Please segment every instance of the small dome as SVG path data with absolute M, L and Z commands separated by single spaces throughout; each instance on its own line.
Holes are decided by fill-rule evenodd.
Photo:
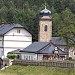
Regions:
M 43 15 L 50 15 L 51 13 L 51 11 L 45 8 L 44 10 L 40 11 L 40 14 Z

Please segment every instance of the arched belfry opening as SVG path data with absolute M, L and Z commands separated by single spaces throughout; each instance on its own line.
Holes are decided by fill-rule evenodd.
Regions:
M 47 31 L 48 27 L 47 29 L 47 25 L 45 25 L 44 30 L 45 31 Z

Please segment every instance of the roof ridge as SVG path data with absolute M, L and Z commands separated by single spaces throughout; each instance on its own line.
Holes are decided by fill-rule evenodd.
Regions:
M 42 50 L 50 44 L 50 42 L 42 48 L 40 50 L 36 51 L 36 53 Z
M 62 52 L 66 53 L 67 52 L 63 51 L 57 46 L 53 43 L 51 41 L 52 44 L 58 48 L 58 50 L 62 51 Z

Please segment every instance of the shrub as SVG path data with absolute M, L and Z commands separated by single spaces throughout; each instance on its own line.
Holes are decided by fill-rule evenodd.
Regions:
M 72 57 L 70 57 L 66 60 L 73 60 Z
M 15 59 L 17 55 L 15 54 L 9 54 L 6 56 L 10 59 Z

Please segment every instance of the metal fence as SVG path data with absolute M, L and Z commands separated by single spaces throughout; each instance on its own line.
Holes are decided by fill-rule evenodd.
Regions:
M 75 62 L 73 61 L 33 61 L 21 60 L 15 60 L 14 59 L 13 64 L 19 65 L 17 64 L 22 65 L 27 65 L 40 66 L 45 66 L 58 67 L 72 67 L 70 68 L 75 67 Z

